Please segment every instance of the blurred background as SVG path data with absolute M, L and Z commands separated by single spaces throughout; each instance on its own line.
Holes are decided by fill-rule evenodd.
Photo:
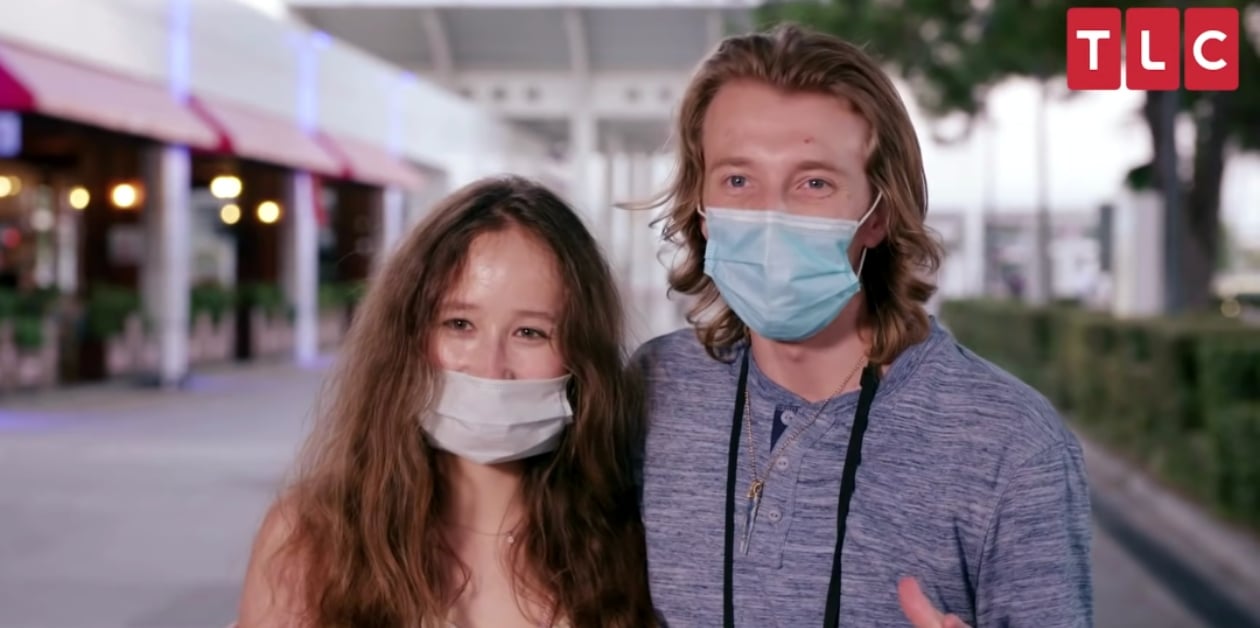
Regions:
M 926 156 L 931 202 L 928 221 L 949 251 L 931 308 L 964 343 L 1037 387 L 1055 403 L 1085 443 L 1094 495 L 1097 624 L 1104 627 L 1260 626 L 1260 161 L 1260 5 L 1233 0 L 1208 2 L 1241 10 L 1240 90 L 1232 92 L 1068 92 L 1064 78 L 1066 8 L 1092 3 L 1057 0 L 924 0 L 764 2 L 739 0 L 0 0 L 0 628 L 213 627 L 231 622 L 253 532 L 286 473 L 363 286 L 384 253 L 442 195 L 478 177 L 511 171 L 547 182 L 581 209 L 615 266 L 632 313 L 631 345 L 682 326 L 686 303 L 665 298 L 666 251 L 648 213 L 612 209 L 660 190 L 670 174 L 671 120 L 692 68 L 724 36 L 788 18 L 864 44 L 889 66 L 914 116 Z

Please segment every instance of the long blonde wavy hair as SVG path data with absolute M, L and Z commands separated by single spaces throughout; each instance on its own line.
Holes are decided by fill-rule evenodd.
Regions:
M 687 315 L 711 356 L 721 359 L 735 343 L 747 336 L 747 328 L 722 300 L 716 286 L 704 272 L 705 239 L 698 210 L 702 205 L 705 158 L 702 148 L 703 122 L 709 105 L 720 88 L 734 80 L 755 80 L 788 92 L 829 94 L 847 100 L 872 128 L 867 151 L 866 174 L 873 190 L 884 193 L 878 211 L 887 212 L 887 235 L 883 243 L 867 252 L 861 280 L 866 306 L 863 318 L 873 331 L 869 360 L 889 364 L 901 351 L 927 337 L 930 322 L 923 306 L 936 290 L 930 277 L 938 268 L 944 251 L 926 227 L 927 188 L 920 147 L 911 120 L 893 83 L 870 56 L 850 43 L 788 23 L 766 32 L 727 37 L 701 64 L 685 92 L 675 130 L 677 154 L 673 181 L 660 196 L 636 208 L 663 210 L 663 238 L 678 249 L 680 257 L 669 275 L 671 290 L 695 298 Z

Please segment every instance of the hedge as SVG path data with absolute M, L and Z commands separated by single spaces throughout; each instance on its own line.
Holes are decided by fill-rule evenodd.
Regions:
M 1123 319 L 1062 305 L 1035 308 L 1005 301 L 955 301 L 942 304 L 941 318 L 960 342 L 1043 392 L 1085 434 L 1148 470 L 1162 481 L 1227 518 L 1260 529 L 1260 327 L 1218 317 Z

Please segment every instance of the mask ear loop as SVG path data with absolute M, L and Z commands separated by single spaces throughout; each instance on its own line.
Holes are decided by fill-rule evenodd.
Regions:
M 882 191 L 878 191 L 875 199 L 868 210 L 858 222 L 859 226 L 863 225 L 870 216 L 872 215 L 882 199 Z
M 871 206 L 863 217 L 858 221 L 859 229 L 873 213 L 882 199 L 882 190 L 879 190 L 877 195 Z M 869 249 L 864 246 L 860 256 L 856 275 L 861 278 L 867 253 Z

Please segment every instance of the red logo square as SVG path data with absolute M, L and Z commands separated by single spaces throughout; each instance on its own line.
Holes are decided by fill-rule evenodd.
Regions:
M 1066 73 L 1068 88 L 1072 90 L 1115 90 L 1121 87 L 1121 11 L 1117 8 L 1077 8 L 1067 9 L 1067 42 Z
M 1185 10 L 1185 89 L 1192 91 L 1231 91 L 1239 88 L 1240 20 L 1239 10 L 1232 8 L 1193 8 Z
M 1180 11 L 1176 8 L 1135 8 L 1126 10 L 1125 17 L 1126 87 L 1135 90 L 1177 90 L 1180 85 Z

